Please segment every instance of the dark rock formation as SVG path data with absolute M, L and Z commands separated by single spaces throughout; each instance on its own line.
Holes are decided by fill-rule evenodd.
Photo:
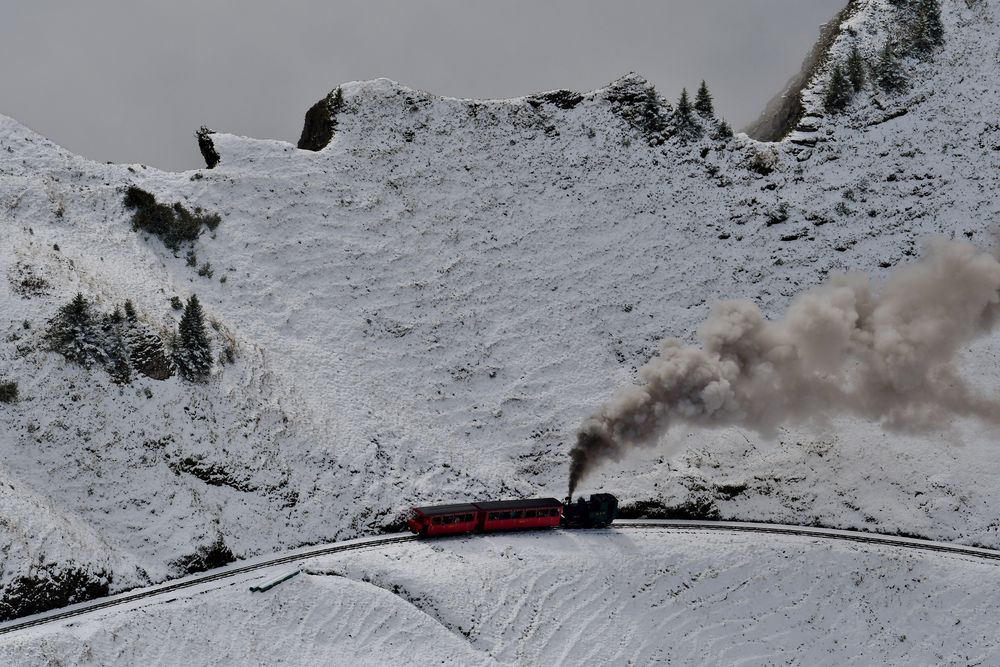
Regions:
M 337 124 L 337 114 L 343 106 L 343 98 L 341 88 L 339 87 L 309 108 L 305 116 L 303 129 L 297 145 L 299 149 L 318 151 L 326 147 L 333 137 Z
M 215 148 L 212 139 L 209 137 L 215 132 L 204 125 L 196 133 L 199 148 L 205 160 L 208 169 L 212 169 L 219 163 L 221 158 Z

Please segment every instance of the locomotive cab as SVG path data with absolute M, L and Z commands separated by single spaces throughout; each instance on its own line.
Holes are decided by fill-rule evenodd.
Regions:
M 568 502 L 564 507 L 564 513 L 562 525 L 566 527 L 580 527 L 584 528 L 609 526 L 617 517 L 618 501 L 614 495 L 605 493 L 592 494 L 588 499 L 580 497 L 575 503 Z

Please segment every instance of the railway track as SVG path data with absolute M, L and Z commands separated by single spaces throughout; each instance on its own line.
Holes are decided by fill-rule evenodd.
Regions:
M 127 592 L 0 624 L 0 635 L 70 618 L 94 611 L 127 604 L 216 581 L 225 580 L 265 568 L 307 560 L 315 557 L 365 549 L 378 549 L 389 545 L 417 540 L 417 536 L 397 534 L 302 549 L 273 557 L 225 567 L 202 574 L 161 584 L 154 587 Z M 681 532 L 724 532 L 807 537 L 817 539 L 846 541 L 870 545 L 895 547 L 942 553 L 1000 562 L 1000 551 L 969 546 L 874 533 L 778 524 L 714 521 L 668 520 L 641 520 L 617 520 L 612 527 L 616 529 L 660 529 Z
M 10 621 L 0 624 L 0 635 L 69 618 L 98 610 L 131 603 L 147 598 L 163 595 L 207 583 L 231 578 L 268 567 L 297 562 L 315 557 L 363 549 L 380 548 L 387 545 L 416 540 L 414 535 L 392 535 L 382 538 L 372 538 L 300 550 L 247 564 L 223 567 L 203 574 L 169 582 L 150 588 L 126 592 L 61 609 Z
M 676 520 L 639 520 L 618 520 L 613 524 L 615 528 L 626 529 L 643 529 L 658 528 L 685 531 L 737 532 L 797 536 L 854 542 L 869 545 L 889 546 L 950 554 L 994 561 L 1000 561 L 1000 551 L 964 545 L 876 533 L 848 530 L 822 528 L 781 524 L 716 521 Z

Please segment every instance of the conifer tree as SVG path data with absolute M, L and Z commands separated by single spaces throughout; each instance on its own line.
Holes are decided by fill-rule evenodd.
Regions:
M 693 109 L 686 88 L 684 88 L 674 114 L 674 124 L 681 139 L 695 139 L 701 135 L 701 127 L 695 119 L 693 113 Z
M 692 119 L 692 108 L 686 88 L 682 88 L 682 93 L 677 106 L 676 113 L 679 118 L 686 119 Z
M 174 365 L 164 345 L 162 338 L 139 320 L 138 315 L 131 300 L 127 300 L 124 305 L 124 340 L 131 366 L 137 372 L 147 377 L 158 380 L 164 380 L 172 376 L 175 370 Z
M 913 48 L 918 54 L 926 56 L 936 47 L 943 45 L 944 41 L 944 31 L 940 13 L 940 5 L 938 0 L 919 0 L 916 17 L 911 29 L 911 39 Z
M 724 118 L 718 123 L 715 135 L 715 139 L 724 140 L 734 137 L 734 133 L 729 123 Z
M 649 86 L 643 95 L 640 118 L 641 118 L 641 130 L 651 145 L 657 145 L 663 143 L 663 134 L 667 128 L 667 123 L 662 110 L 659 96 L 653 86 Z
M 920 12 L 925 16 L 925 29 L 932 45 L 937 46 L 942 46 L 945 42 L 944 29 L 941 17 L 941 9 L 939 0 L 921 0 Z
M 196 295 L 192 295 L 187 302 L 179 325 L 175 355 L 175 362 L 182 376 L 189 381 L 198 382 L 206 380 L 212 367 L 212 359 L 211 346 L 205 326 L 203 310 Z
M 713 100 L 705 81 L 703 80 L 697 92 L 694 107 L 695 111 L 704 118 L 708 119 L 714 117 L 714 109 Z
M 101 328 L 101 344 L 104 354 L 103 360 L 113 381 L 119 384 L 128 384 L 132 379 L 132 368 L 127 343 L 126 320 L 120 309 L 116 307 L 113 313 L 104 317 Z
M 95 361 L 103 361 L 105 356 L 102 350 L 101 335 L 91 309 L 91 305 L 82 293 L 78 293 L 71 302 L 61 307 L 51 322 L 46 336 L 53 350 L 60 353 L 67 359 L 89 368 Z
M 840 64 L 836 64 L 833 69 L 824 100 L 824 105 L 827 112 L 832 113 L 836 113 L 844 111 L 850 103 L 853 93 L 850 83 L 844 73 Z
M 891 41 L 887 41 L 881 53 L 877 64 L 875 70 L 876 81 L 881 88 L 888 92 L 897 92 L 902 90 L 906 87 L 907 81 L 901 65 L 895 54 Z
M 847 75 L 852 87 L 855 92 L 860 92 L 863 88 L 866 80 L 865 63 L 856 44 L 852 48 L 847 61 Z

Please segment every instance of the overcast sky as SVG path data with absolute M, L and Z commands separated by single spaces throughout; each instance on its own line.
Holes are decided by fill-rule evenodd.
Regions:
M 751 121 L 796 70 L 818 35 L 819 25 L 833 17 L 847 0 L 492 0 L 367 0 L 351 3 L 323 0 L 269 2 L 262 0 L 86 0 L 4 0 L 0 20 L 0 111 L 80 154 L 99 161 L 140 162 L 167 169 L 189 169 L 204 166 L 192 134 L 202 123 L 222 132 L 297 141 L 305 109 L 340 82 L 384 76 L 416 88 L 454 97 L 509 97 L 556 88 L 595 89 L 631 70 L 644 75 L 669 99 L 706 78 L 716 98 L 717 110 L 738 128 Z

